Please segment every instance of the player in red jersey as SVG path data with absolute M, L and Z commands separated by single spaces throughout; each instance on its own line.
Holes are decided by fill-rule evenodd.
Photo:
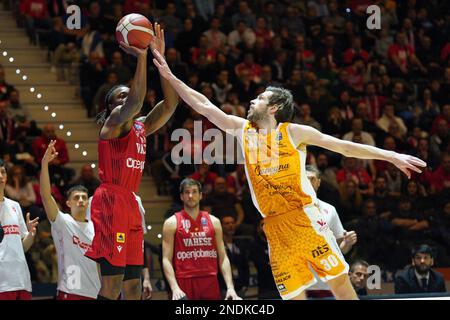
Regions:
M 226 299 L 240 300 L 234 289 L 230 263 L 225 251 L 220 220 L 204 211 L 199 211 L 199 204 L 202 197 L 200 182 L 187 178 L 180 183 L 180 197 L 184 205 L 184 209 L 176 213 L 165 221 L 163 228 L 163 269 L 172 292 L 172 300 L 188 299 L 193 300 L 220 300 L 221 297 L 217 275 L 219 266 L 227 286 Z
M 99 176 L 102 182 L 95 192 L 91 205 L 91 218 L 94 224 L 95 234 L 92 244 L 92 249 L 86 252 L 86 256 L 96 261 L 99 265 L 101 277 L 101 288 L 97 299 L 117 299 L 122 289 L 123 298 L 129 300 L 136 300 L 141 298 L 140 277 L 143 264 L 143 233 L 141 216 L 134 193 L 138 190 L 144 167 L 146 155 L 146 136 L 154 132 L 164 125 L 173 113 L 178 102 L 178 97 L 176 93 L 165 79 L 161 78 L 161 83 L 164 95 L 164 100 L 158 103 L 146 117 L 135 119 L 142 107 L 147 90 L 147 49 L 141 49 L 127 45 L 121 41 L 120 46 L 127 53 L 137 57 L 137 65 L 131 89 L 124 85 L 113 87 L 105 97 L 105 109 L 98 120 L 102 125 L 98 146 L 99 160 Z M 150 44 L 151 48 L 163 55 L 165 50 L 164 33 L 159 24 L 155 23 L 155 40 Z

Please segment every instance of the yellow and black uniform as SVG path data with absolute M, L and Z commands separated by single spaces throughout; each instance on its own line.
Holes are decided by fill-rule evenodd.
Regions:
M 245 161 L 245 168 L 254 204 L 264 218 L 264 230 L 268 240 L 271 266 L 277 287 L 283 299 L 292 299 L 317 281 L 309 269 L 308 264 L 312 267 L 323 281 L 327 281 L 348 272 L 348 267 L 332 233 L 325 221 L 321 219 L 319 209 L 314 205 L 316 198 L 315 192 L 306 175 L 305 165 L 306 157 L 306 145 L 295 146 L 289 134 L 289 123 L 281 123 L 276 130 L 265 134 L 248 122 L 243 129 L 242 143 Z

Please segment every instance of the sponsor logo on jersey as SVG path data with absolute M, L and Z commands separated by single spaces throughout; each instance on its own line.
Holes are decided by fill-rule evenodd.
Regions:
M 134 126 L 136 130 L 142 130 L 143 126 L 139 123 L 135 123 Z
M 258 165 L 255 168 L 255 174 L 260 175 L 273 175 L 278 173 L 281 172 L 289 170 L 289 163 L 285 163 L 287 164 L 284 164 L 272 167 L 262 168 Z
M 79 247 L 85 251 L 91 251 L 91 245 L 89 244 L 83 243 L 77 236 L 73 236 L 72 238 L 73 244 Z
M 125 233 L 117 233 L 116 236 L 116 242 L 119 243 L 125 243 Z
M 4 235 L 20 235 L 20 229 L 18 225 L 5 225 L 1 227 L 3 227 Z
M 322 220 L 318 220 L 317 223 L 322 227 L 326 225 L 326 222 L 321 219 Z
M 277 287 L 280 293 L 281 292 L 285 292 L 287 290 L 284 284 L 278 284 Z
M 119 253 L 121 252 L 122 248 L 123 247 L 119 245 L 118 247 L 117 245 L 117 249 Z
M 138 160 L 131 158 L 127 158 L 126 162 L 126 166 L 129 168 L 133 169 L 137 169 L 141 171 L 143 171 L 145 163 L 145 161 Z
M 202 226 L 207 226 L 207 221 L 205 217 L 203 217 L 202 216 L 201 221 Z
M 205 237 L 201 238 L 197 237 L 192 237 L 194 238 L 189 238 L 183 239 L 183 242 L 186 247 L 201 246 L 211 246 L 212 244 L 212 238 L 210 237 Z
M 279 132 L 276 137 L 276 141 L 279 142 L 282 140 L 283 136 L 281 132 Z
M 204 250 L 198 249 L 200 250 L 186 251 L 178 251 L 176 255 L 177 259 L 182 261 L 187 260 L 196 260 L 202 258 L 217 258 L 217 252 L 215 249 L 211 250 Z
M 319 257 L 323 255 L 329 251 L 330 250 L 328 246 L 328 244 L 323 244 L 325 245 L 319 246 L 315 249 L 311 251 L 313 258 Z

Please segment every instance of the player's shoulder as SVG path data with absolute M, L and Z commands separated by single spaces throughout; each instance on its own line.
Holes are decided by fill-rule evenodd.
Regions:
M 168 218 L 164 221 L 163 227 L 167 229 L 169 229 L 176 228 L 177 224 L 176 214 L 174 214 Z
M 334 213 L 336 212 L 336 208 L 331 204 L 322 200 L 318 199 L 317 200 L 322 210 L 325 209 L 329 211 Z
M 213 215 L 208 213 L 209 216 L 212 223 L 215 227 L 220 226 L 221 226 L 221 223 L 219 218 Z
M 17 209 L 17 208 L 21 209 L 20 205 L 17 201 L 10 199 L 6 197 L 4 197 L 4 204 L 15 209 Z

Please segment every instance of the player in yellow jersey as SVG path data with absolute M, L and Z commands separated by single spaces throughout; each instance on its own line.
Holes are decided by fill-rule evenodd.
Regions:
M 234 132 L 242 148 L 245 160 L 245 166 L 253 201 L 264 218 L 264 229 L 268 241 L 272 271 L 280 294 L 283 299 L 305 299 L 305 290 L 316 282 L 308 266 L 311 266 L 322 280 L 327 283 L 337 299 L 358 299 L 348 278 L 348 267 L 332 233 L 315 205 L 316 196 L 313 188 L 305 173 L 306 145 L 315 145 L 353 158 L 385 160 L 392 163 L 410 178 L 411 171 L 421 172 L 420 167 L 425 167 L 426 163 L 415 157 L 343 140 L 324 134 L 311 127 L 287 122 L 292 118 L 294 107 L 292 96 L 289 91 L 281 88 L 269 87 L 251 102 L 247 119 L 229 115 L 214 105 L 202 94 L 192 89 L 175 77 L 162 56 L 154 51 L 154 62 L 162 77 L 167 79 L 182 99 L 196 111 L 204 116 L 223 131 Z

